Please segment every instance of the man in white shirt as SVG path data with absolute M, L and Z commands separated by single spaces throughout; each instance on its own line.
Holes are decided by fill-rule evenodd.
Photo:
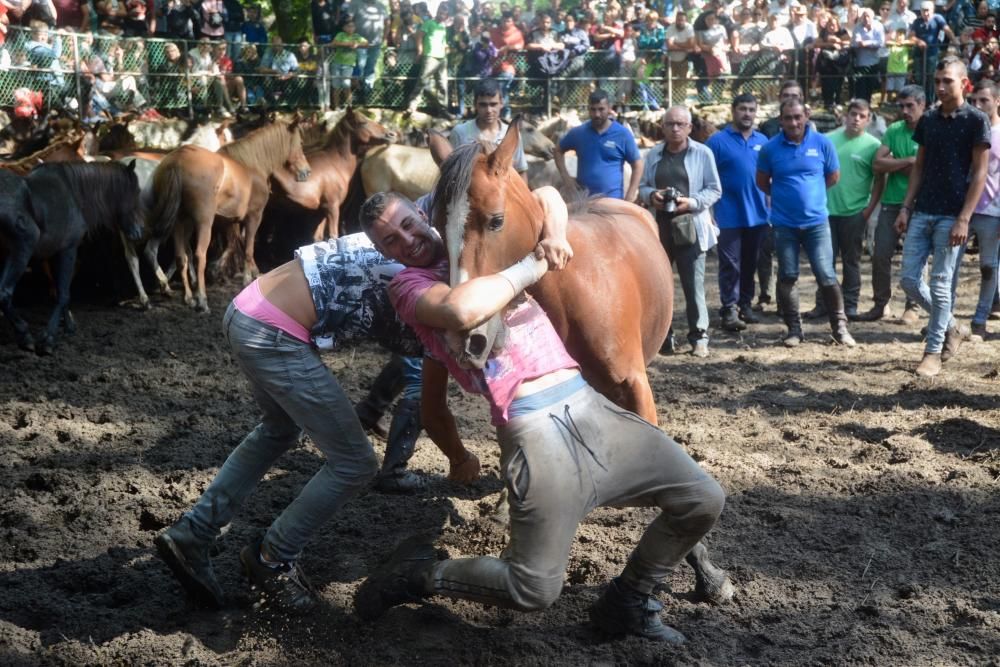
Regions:
M 449 136 L 449 141 L 454 148 L 477 141 L 482 141 L 494 146 L 498 146 L 506 134 L 509 125 L 501 121 L 502 98 L 499 86 L 494 79 L 485 79 L 477 83 L 474 94 L 475 118 L 457 125 L 453 128 Z M 518 148 L 515 152 L 512 163 L 516 171 L 527 181 L 527 171 L 528 167 L 523 149 L 523 144 L 519 142 Z
M 666 36 L 667 56 L 669 64 L 673 90 L 673 103 L 683 105 L 687 97 L 688 61 L 689 54 L 696 50 L 695 33 L 692 25 L 688 23 L 686 14 L 682 11 L 678 11 L 674 22 L 666 30 Z

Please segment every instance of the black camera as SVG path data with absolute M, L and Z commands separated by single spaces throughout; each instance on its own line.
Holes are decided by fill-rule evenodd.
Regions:
M 660 191 L 660 195 L 664 201 L 664 211 L 671 213 L 676 211 L 677 207 L 677 202 L 682 196 L 680 192 L 675 188 L 671 187 L 667 187 Z

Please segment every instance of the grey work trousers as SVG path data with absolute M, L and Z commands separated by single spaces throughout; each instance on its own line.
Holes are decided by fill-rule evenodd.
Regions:
M 224 332 L 234 357 L 250 384 L 253 395 L 262 413 L 260 422 L 229 456 L 210 485 L 187 515 L 195 535 L 207 541 L 215 539 L 268 470 L 282 454 L 298 443 L 304 430 L 327 459 L 294 500 L 271 525 L 263 540 L 268 553 L 284 561 L 296 560 L 309 537 L 337 511 L 371 482 L 378 470 L 378 461 L 348 397 L 313 347 L 268 324 L 262 323 L 240 312 L 231 304 L 224 317 Z
M 435 565 L 427 583 L 428 592 L 526 611 L 548 608 L 559 597 L 571 546 L 579 523 L 597 506 L 655 506 L 663 510 L 645 531 L 621 575 L 630 588 L 649 594 L 714 525 L 724 506 L 725 495 L 721 487 L 678 444 L 652 424 L 614 404 L 586 385 L 560 402 L 514 419 L 498 430 L 503 474 L 510 502 L 510 543 L 499 558 L 488 556 L 447 560 Z

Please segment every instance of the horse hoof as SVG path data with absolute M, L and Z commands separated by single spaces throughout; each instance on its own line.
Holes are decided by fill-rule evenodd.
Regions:
M 195 306 L 195 311 L 202 313 L 209 313 L 210 311 L 209 307 L 207 302 L 198 302 Z

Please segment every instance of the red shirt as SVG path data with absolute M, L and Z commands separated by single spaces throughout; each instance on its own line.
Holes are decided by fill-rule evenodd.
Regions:
M 516 57 L 513 51 L 520 51 L 524 49 L 525 43 L 523 34 L 516 26 L 512 26 L 509 30 L 504 31 L 502 27 L 495 28 L 491 30 L 491 41 L 498 50 L 505 46 L 509 49 L 508 53 L 502 56 L 495 69 L 496 72 L 508 72 L 516 74 Z

